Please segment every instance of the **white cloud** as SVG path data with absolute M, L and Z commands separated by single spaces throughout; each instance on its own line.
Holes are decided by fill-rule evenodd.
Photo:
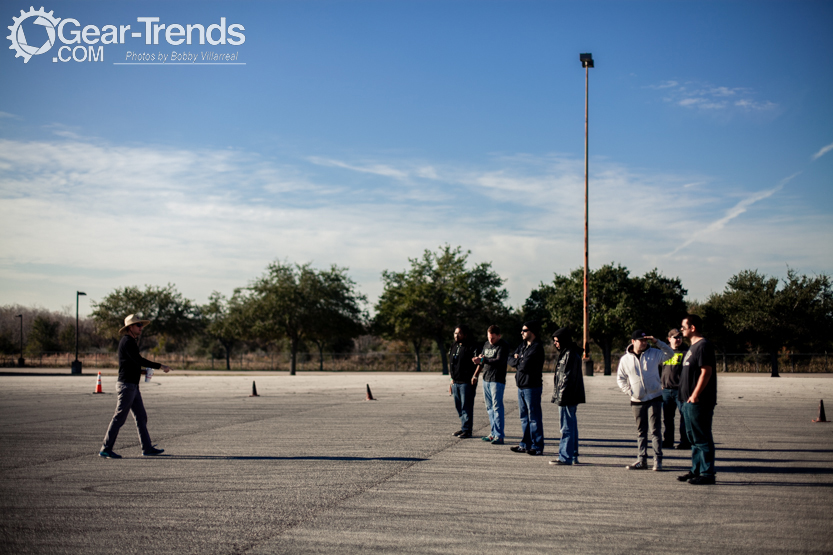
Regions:
M 346 266 L 372 302 L 381 292 L 380 271 L 406 268 L 409 258 L 446 243 L 472 250 L 472 262 L 490 261 L 507 282 L 512 304 L 521 304 L 533 286 L 582 265 L 584 199 L 583 160 L 560 155 L 495 157 L 478 164 L 439 164 L 423 161 L 366 158 L 361 162 L 329 156 L 278 162 L 236 150 L 195 151 L 72 140 L 32 142 L 0 141 L 0 195 L 5 213 L 0 222 L 0 304 L 36 302 L 60 308 L 77 288 L 84 288 L 93 300 L 120 286 L 174 283 L 185 295 L 202 303 L 213 289 L 228 293 L 262 273 L 267 263 L 275 259 Z M 591 159 L 590 194 L 590 255 L 593 268 L 608 262 L 621 262 L 637 275 L 657 266 L 665 275 L 680 276 L 695 298 L 722 287 L 729 268 L 760 267 L 761 257 L 790 259 L 797 269 L 810 260 L 833 260 L 813 238 L 831 230 L 831 224 L 808 215 L 805 209 L 791 211 L 779 197 L 779 226 L 792 234 L 790 241 L 778 240 L 753 212 L 786 184 L 753 194 L 719 185 L 712 176 L 635 172 L 607 161 Z M 668 217 L 668 191 L 674 189 L 673 218 Z M 712 223 L 692 239 L 691 230 L 702 228 L 704 216 Z
M 754 91 L 744 87 L 736 87 L 716 86 L 694 82 L 680 83 L 671 79 L 655 85 L 649 85 L 645 88 L 664 91 L 663 101 L 692 110 L 709 111 L 726 111 L 732 108 L 746 112 L 765 112 L 772 111 L 778 108 L 777 104 L 768 100 L 764 101 L 756 100 Z
M 816 160 L 830 151 L 833 150 L 833 143 L 831 143 L 821 148 L 817 153 L 813 155 L 812 160 L 814 161 Z

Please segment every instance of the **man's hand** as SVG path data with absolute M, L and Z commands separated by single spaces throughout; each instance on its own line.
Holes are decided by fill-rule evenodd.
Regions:
M 449 396 L 453 395 L 452 386 L 451 382 L 450 384 L 449 382 L 448 391 Z
M 472 362 L 475 364 L 481 364 L 483 358 L 482 356 L 480 357 L 476 356 L 472 358 Z
M 687 401 L 688 403 L 692 403 L 694 404 L 698 403 L 699 399 L 699 396 L 696 394 L 692 394 Z
M 477 377 L 476 375 L 472 377 L 471 384 L 474 386 L 476 386 L 478 381 L 478 375 Z
M 519 358 L 519 355 L 518 354 L 514 354 L 514 358 L 517 359 Z
M 162 370 L 166 373 L 168 373 L 171 369 L 170 367 L 165 365 L 161 365 L 160 368 Z

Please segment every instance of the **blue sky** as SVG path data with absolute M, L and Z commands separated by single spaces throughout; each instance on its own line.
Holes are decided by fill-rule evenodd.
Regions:
M 137 18 L 158 16 L 163 24 L 242 24 L 244 44 L 169 45 L 146 45 L 143 37 L 103 47 L 104 61 L 53 62 L 62 41 L 24 63 L 6 37 L 0 53 L 0 304 L 24 304 L 56 309 L 71 305 L 79 288 L 96 301 L 118 286 L 174 283 L 184 295 L 202 303 L 214 289 L 228 294 L 261 274 L 272 259 L 345 266 L 373 303 L 381 291 L 380 272 L 406 268 L 408 258 L 447 243 L 471 250 L 472 262 L 489 261 L 506 280 L 511 304 L 519 305 L 539 282 L 581 266 L 583 233 L 584 73 L 577 55 L 591 51 L 597 65 L 590 73 L 590 264 L 621 263 L 637 275 L 656 267 L 666 275 L 680 277 L 694 300 L 722 290 L 729 276 L 748 268 L 783 277 L 789 266 L 803 273 L 833 273 L 833 31 L 833 3 L 827 2 L 619 2 L 351 2 L 53 2 L 43 7 L 56 18 L 77 20 L 80 25 L 145 27 Z M 128 54 L 235 54 L 237 65 L 127 65 Z M 48 33 L 31 18 L 22 23 L 28 45 L 43 45 Z M 3 0 L 0 11 L 4 29 L 31 4 Z

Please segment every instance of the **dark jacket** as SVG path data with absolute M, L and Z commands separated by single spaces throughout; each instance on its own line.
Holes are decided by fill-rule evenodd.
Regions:
M 483 358 L 482 362 L 483 368 L 483 382 L 495 382 L 505 384 L 505 382 L 510 346 L 505 340 L 501 338 L 496 345 L 492 345 L 488 340 L 482 346 L 481 351 Z
M 529 346 L 523 341 L 509 357 L 508 364 L 516 369 L 516 373 L 515 378 L 518 389 L 531 389 L 543 386 L 542 376 L 545 359 L 544 349 L 542 343 L 536 338 Z M 514 358 L 516 353 L 519 358 Z
M 553 396 L 551 402 L 561 406 L 573 406 L 585 402 L 585 393 L 583 381 L 581 351 L 580 347 L 573 342 L 560 351 L 555 374 Z
M 118 381 L 120 382 L 138 385 L 140 381 L 142 368 L 149 367 L 155 369 L 161 368 L 161 364 L 144 359 L 140 354 L 137 342 L 134 338 L 128 335 L 124 335 L 121 339 L 118 348 L 119 371 L 118 376 Z
M 450 376 L 454 383 L 461 384 L 470 384 L 476 368 L 475 364 L 471 359 L 477 355 L 477 345 L 472 341 L 467 340 L 462 343 L 455 342 L 451 347 L 450 356 Z

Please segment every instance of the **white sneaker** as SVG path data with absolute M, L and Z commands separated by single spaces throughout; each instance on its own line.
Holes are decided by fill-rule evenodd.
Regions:
M 653 462 L 653 465 L 652 470 L 655 471 L 661 471 L 662 469 L 662 464 L 661 460 L 655 458 Z

